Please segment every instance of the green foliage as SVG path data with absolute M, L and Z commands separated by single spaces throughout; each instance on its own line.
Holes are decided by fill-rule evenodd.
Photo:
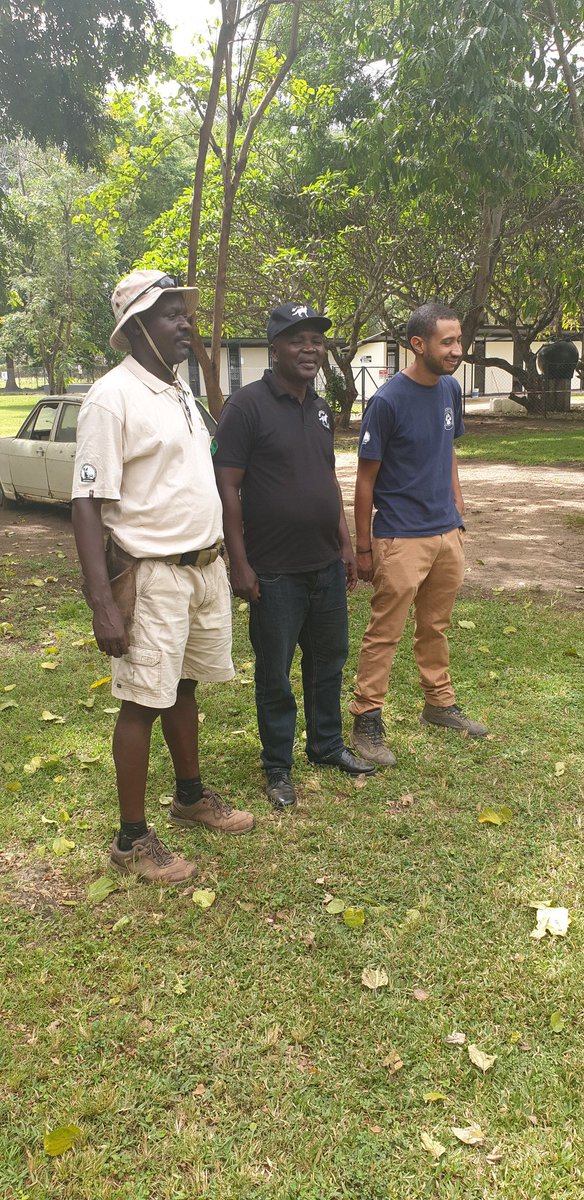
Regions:
M 103 158 L 104 133 L 111 122 L 103 99 L 106 88 L 114 80 L 123 84 L 145 74 L 162 61 L 161 45 L 167 28 L 160 20 L 153 0 L 49 0 L 28 3 L 24 0 L 11 0 L 0 8 L 0 131 L 4 140 L 23 135 L 45 148 L 51 144 L 61 147 L 69 158 L 84 164 Z
M 346 398 L 346 386 L 342 375 L 338 371 L 333 369 L 327 376 L 325 390 L 325 397 L 333 413 L 338 414 L 343 411 L 343 403 Z

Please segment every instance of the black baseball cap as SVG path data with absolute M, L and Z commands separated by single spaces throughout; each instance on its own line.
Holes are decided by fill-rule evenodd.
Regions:
M 276 336 L 297 325 L 310 321 L 323 333 L 331 327 L 333 321 L 321 315 L 309 305 L 298 302 L 287 302 L 275 308 L 272 312 L 269 319 L 267 329 L 268 343 L 272 342 Z

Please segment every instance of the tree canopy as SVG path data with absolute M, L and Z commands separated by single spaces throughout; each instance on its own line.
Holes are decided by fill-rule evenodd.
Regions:
M 0 138 L 7 139 L 22 135 L 34 139 L 43 149 L 51 144 L 58 146 L 72 159 L 84 164 L 101 159 L 104 147 L 104 134 L 110 122 L 104 95 L 107 85 L 115 81 L 124 83 L 147 74 L 148 70 L 161 63 L 161 48 L 166 27 L 158 17 L 154 0 L 32 0 L 2 0 L 0 7 Z

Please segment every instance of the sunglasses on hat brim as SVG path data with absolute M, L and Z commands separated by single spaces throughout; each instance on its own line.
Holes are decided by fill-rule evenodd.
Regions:
M 133 297 L 126 305 L 119 315 L 118 322 L 133 305 L 145 295 L 156 289 L 166 290 L 169 289 L 181 289 L 184 287 L 179 276 L 175 275 L 166 274 L 142 290 L 138 295 Z

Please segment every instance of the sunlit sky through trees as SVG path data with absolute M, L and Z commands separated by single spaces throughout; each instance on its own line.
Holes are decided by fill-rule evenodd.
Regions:
M 157 6 L 162 17 L 174 31 L 172 41 L 174 50 L 181 55 L 188 55 L 191 51 L 192 38 L 205 32 L 208 21 L 215 22 L 220 18 L 221 8 L 218 2 L 213 3 L 209 0 L 157 0 Z

